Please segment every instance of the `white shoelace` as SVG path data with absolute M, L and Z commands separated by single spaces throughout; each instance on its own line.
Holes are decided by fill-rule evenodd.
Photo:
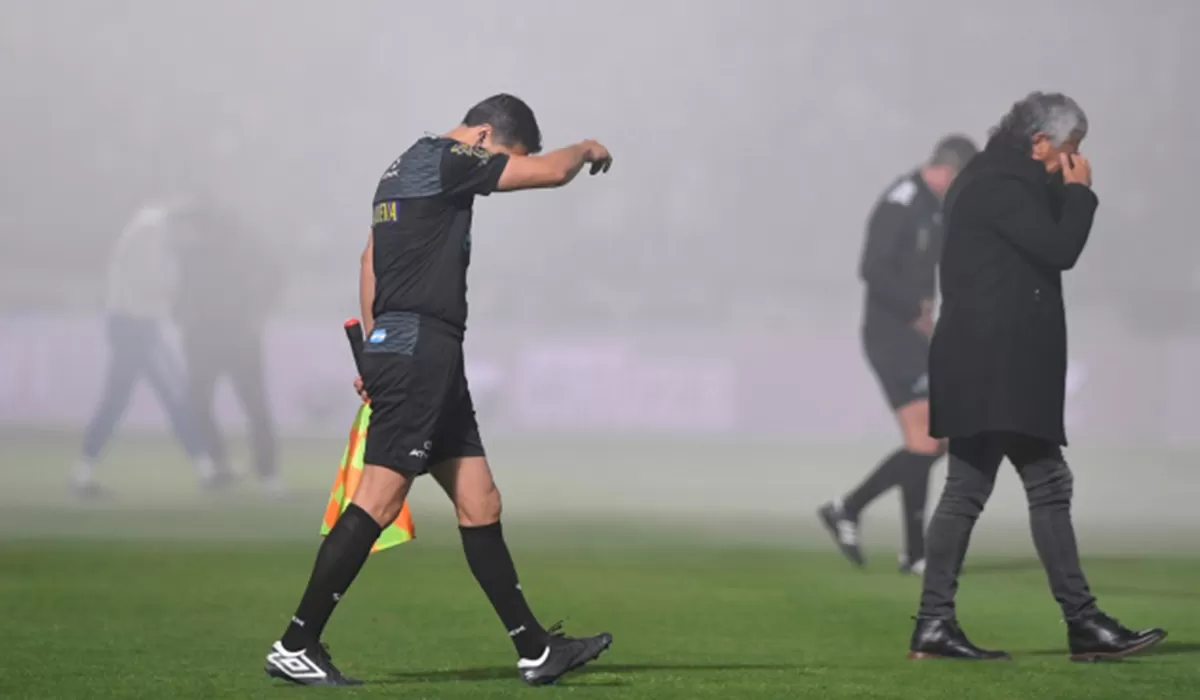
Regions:
M 853 521 L 847 520 L 838 520 L 837 527 L 838 539 L 843 545 L 852 546 L 858 544 L 859 536 L 857 526 Z

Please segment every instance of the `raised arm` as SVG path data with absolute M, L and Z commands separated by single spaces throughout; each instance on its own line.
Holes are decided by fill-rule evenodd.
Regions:
M 1074 267 L 1086 244 L 1090 233 L 1098 200 L 1090 188 L 1078 183 L 1068 184 L 1065 188 L 1060 218 L 1056 221 L 1028 183 L 1012 178 L 1005 178 L 991 182 L 988 190 L 976 189 L 975 195 L 982 203 L 981 213 L 1000 235 L 1040 263 L 1059 270 L 1068 270 Z
M 442 164 L 442 179 L 447 192 L 452 194 L 463 193 L 486 196 L 496 191 L 511 191 L 560 187 L 570 182 L 590 162 L 592 174 L 608 171 L 612 159 L 606 148 L 595 141 L 587 141 L 543 155 L 521 156 L 496 153 L 465 145 L 458 145 L 448 149 Z
M 591 174 L 606 172 L 611 164 L 611 156 L 604 146 L 595 141 L 586 141 L 542 155 L 532 156 L 510 156 L 500 176 L 495 190 L 504 191 L 560 187 L 572 181 L 587 164 L 592 164 Z

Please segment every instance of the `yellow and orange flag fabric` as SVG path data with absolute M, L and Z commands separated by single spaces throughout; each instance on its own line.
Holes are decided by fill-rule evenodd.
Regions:
M 371 410 L 370 403 L 363 403 L 358 410 L 338 472 L 331 491 L 330 500 L 325 511 L 321 529 L 322 537 L 328 534 L 342 513 L 350 503 L 362 477 L 365 441 Z M 415 538 L 414 524 L 407 501 L 394 522 L 385 528 L 371 550 L 374 553 L 409 541 Z

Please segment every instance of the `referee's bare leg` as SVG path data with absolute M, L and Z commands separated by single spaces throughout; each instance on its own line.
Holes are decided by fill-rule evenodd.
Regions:
M 430 472 L 452 501 L 456 510 L 464 552 L 470 569 L 506 628 L 519 656 L 518 667 L 522 680 L 531 685 L 550 685 L 562 676 L 596 659 L 611 646 L 612 636 L 607 633 L 581 638 L 569 637 L 558 632 L 558 624 L 545 631 L 527 604 L 513 561 L 505 541 L 500 520 L 502 509 L 501 496 L 485 456 L 464 456 L 445 460 L 431 468 Z
M 526 603 L 500 524 L 501 500 L 486 458 L 473 456 L 447 459 L 429 469 L 455 505 L 468 564 L 505 626 L 519 653 L 518 669 L 523 680 L 532 685 L 547 685 L 598 657 L 612 644 L 611 634 L 574 639 L 542 627 Z M 377 465 L 364 465 L 362 480 L 354 497 L 320 547 L 308 586 L 283 638 L 274 645 L 267 658 L 267 675 L 305 685 L 356 685 L 361 682 L 341 674 L 319 640 L 333 610 L 360 571 L 381 531 L 399 515 L 415 476 Z

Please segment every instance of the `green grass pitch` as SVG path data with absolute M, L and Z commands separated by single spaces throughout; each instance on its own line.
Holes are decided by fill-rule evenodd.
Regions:
M 170 449 L 126 450 L 122 475 L 110 478 L 122 499 L 106 506 L 74 506 L 58 493 L 71 445 L 55 453 L 35 452 L 44 471 L 29 471 L 20 493 L 6 488 L 0 507 L 0 698 L 287 698 L 292 697 L 485 698 L 550 697 L 676 700 L 703 698 L 898 698 L 944 699 L 1200 698 L 1200 558 L 1093 555 L 1084 562 L 1105 608 L 1132 624 L 1163 624 L 1172 634 L 1159 653 L 1119 664 L 1079 665 L 1066 661 L 1065 630 L 1032 553 L 969 557 L 960 595 L 961 621 L 977 643 L 1011 650 L 1014 662 L 978 665 L 904 660 L 919 583 L 896 574 L 890 557 L 880 551 L 866 571 L 853 571 L 817 540 L 791 545 L 769 537 L 758 543 L 719 539 L 683 523 L 545 513 L 505 520 L 526 593 L 545 623 L 568 617 L 568 632 L 611 631 L 615 646 L 601 660 L 553 688 L 531 689 L 520 684 L 508 640 L 462 560 L 451 515 L 434 500 L 417 502 L 418 541 L 374 556 L 335 616 L 325 637 L 343 670 L 371 682 L 359 689 L 301 689 L 267 679 L 262 671 L 263 655 L 285 624 L 311 567 L 324 489 L 333 467 L 315 462 L 300 472 L 298 495 L 285 503 L 263 504 L 248 491 L 208 504 L 179 476 L 150 477 L 162 470 L 184 471 Z M 10 486 L 21 461 L 35 458 L 33 448 L 9 446 L 0 455 Z M 304 448 L 290 459 L 303 463 Z M 808 512 L 802 528 L 813 531 Z

